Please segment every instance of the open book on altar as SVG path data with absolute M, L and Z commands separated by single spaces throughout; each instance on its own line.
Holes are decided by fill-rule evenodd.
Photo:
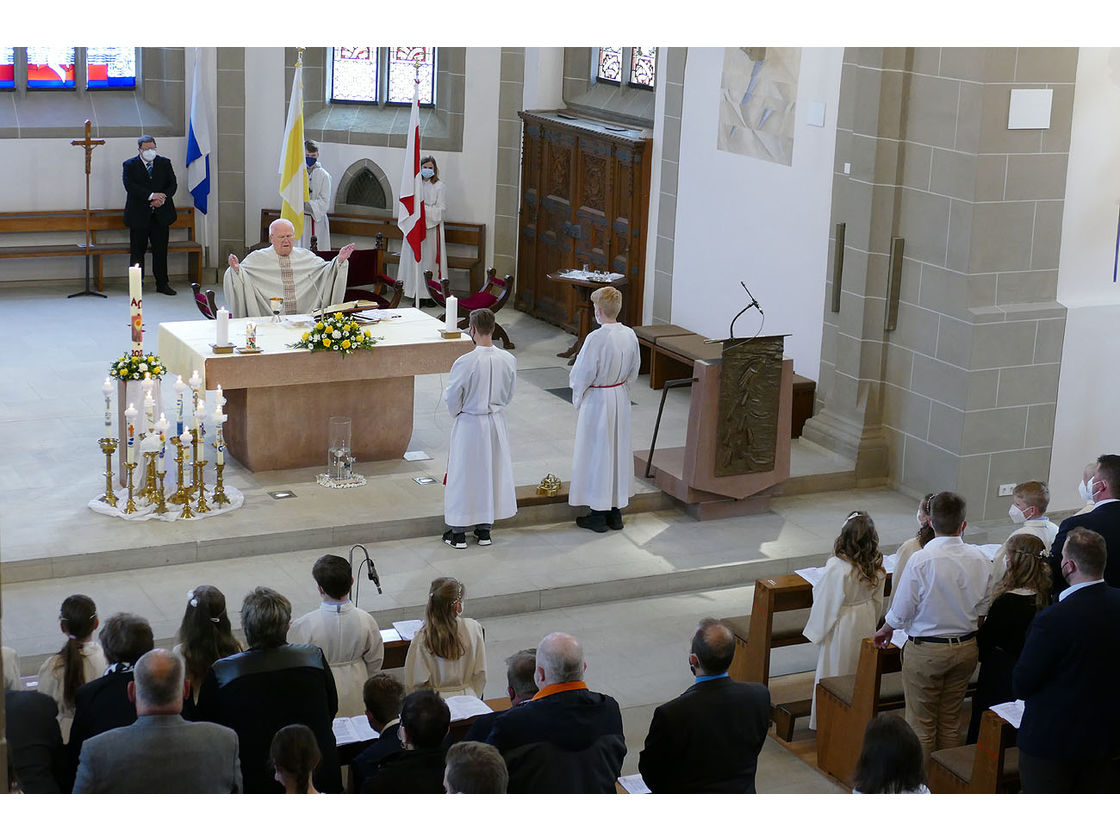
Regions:
M 321 309 L 314 309 L 310 314 L 317 320 L 326 315 L 330 315 L 338 313 L 346 315 L 364 311 L 366 310 L 379 308 L 379 304 L 375 301 L 363 300 L 347 301 L 342 303 L 331 305 Z

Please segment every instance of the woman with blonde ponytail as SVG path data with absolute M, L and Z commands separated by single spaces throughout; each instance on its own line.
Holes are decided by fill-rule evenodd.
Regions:
M 430 588 L 424 624 L 416 634 L 409 648 L 405 662 L 404 681 L 408 691 L 425 688 L 437 691 L 441 696 L 470 695 L 482 698 L 486 677 L 486 660 L 483 629 L 475 619 L 462 617 L 465 587 L 454 578 L 445 577 L 434 580 Z
M 100 644 L 92 638 L 99 625 L 95 603 L 88 596 L 77 594 L 67 597 L 62 604 L 59 617 L 60 628 L 67 640 L 60 651 L 46 660 L 39 670 L 37 690 L 54 698 L 59 708 L 58 718 L 63 740 L 68 742 L 75 709 L 75 697 L 79 687 L 102 676 L 109 665 Z

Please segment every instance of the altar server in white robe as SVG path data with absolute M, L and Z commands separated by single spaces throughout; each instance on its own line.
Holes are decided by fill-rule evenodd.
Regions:
M 600 533 L 623 528 L 621 509 L 628 504 L 632 472 L 630 386 L 636 381 L 639 369 L 639 346 L 634 330 L 616 321 L 623 297 L 616 288 L 605 286 L 592 293 L 591 299 L 599 328 L 588 334 L 570 373 L 573 404 L 578 412 L 569 500 L 571 506 L 588 505 L 592 511 L 576 519 L 578 526 Z
M 453 364 L 443 398 L 453 419 L 450 438 L 445 495 L 445 521 L 449 527 L 443 541 L 455 549 L 467 548 L 465 530 L 472 525 L 479 545 L 490 546 L 492 525 L 497 520 L 512 517 L 517 512 L 516 497 L 508 435 L 504 412 L 512 398 L 516 379 L 516 359 L 512 354 L 493 345 L 492 336 L 496 321 L 492 311 L 486 308 L 471 311 L 468 330 L 476 345 L 473 351 L 458 358 Z
M 803 633 L 809 641 L 819 646 L 809 727 L 815 730 L 817 725 L 816 683 L 826 677 L 854 674 L 858 664 L 861 640 L 874 635 L 884 604 L 885 573 L 874 522 L 865 512 L 853 512 L 845 522 L 833 548 L 834 555 L 827 561 L 822 578 L 813 588 L 813 601 L 809 618 Z
M 322 602 L 319 609 L 309 613 L 292 622 L 288 636 L 289 643 L 317 645 L 323 652 L 330 666 L 338 695 L 338 716 L 349 717 L 364 714 L 363 687 L 368 678 L 380 671 L 384 657 L 384 643 L 377 622 L 369 613 L 355 607 L 350 597 L 353 580 L 351 565 L 347 559 L 336 555 L 324 555 L 317 560 L 312 571 Z
M 231 253 L 228 259 L 229 266 L 224 275 L 225 293 L 232 317 L 263 317 L 272 315 L 271 298 L 283 298 L 281 314 L 309 313 L 315 309 L 343 302 L 346 289 L 349 257 L 355 248 L 353 243 L 344 246 L 332 261 L 325 261 L 310 251 L 295 247 L 294 227 L 287 220 L 279 219 L 271 224 L 269 230 L 270 247 L 252 252 L 240 261 Z
M 319 150 L 315 141 L 305 140 L 305 161 L 308 168 L 309 190 L 309 199 L 305 204 L 305 220 L 303 232 L 298 246 L 305 249 L 311 249 L 311 236 L 316 236 L 316 250 L 326 251 L 331 249 L 331 238 L 328 214 L 332 185 L 331 176 L 319 161 Z
M 462 617 L 466 587 L 455 578 L 441 577 L 432 581 L 423 626 L 418 630 L 409 646 L 404 667 L 404 683 L 407 691 L 429 689 L 439 692 L 442 697 L 469 695 L 482 698 L 486 680 L 486 657 L 483 628 L 475 619 Z
M 423 276 L 425 271 L 432 270 L 433 278 L 438 284 L 441 277 L 449 277 L 445 232 L 443 220 L 446 207 L 445 185 L 439 177 L 437 164 L 432 156 L 421 157 L 421 170 L 422 184 L 420 196 L 424 205 L 426 234 L 421 246 L 421 258 L 418 264 L 409 248 L 402 246 L 397 278 L 404 284 L 404 296 L 413 298 L 418 307 L 423 300 L 430 301 L 431 297 Z

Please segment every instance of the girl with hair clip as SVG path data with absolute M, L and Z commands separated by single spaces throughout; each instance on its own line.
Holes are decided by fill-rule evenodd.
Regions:
M 972 701 L 972 710 L 967 743 L 974 743 L 978 738 L 981 715 L 991 706 L 1016 699 L 1012 687 L 1012 673 L 1024 645 L 1028 628 L 1036 614 L 1048 605 L 1051 585 L 1050 569 L 1044 543 L 1039 537 L 1026 534 L 1011 535 L 1006 543 L 1007 571 L 996 586 L 988 614 L 977 635 L 980 668 L 975 695 Z
M 109 665 L 100 644 L 92 638 L 99 626 L 95 603 L 87 596 L 78 594 L 67 597 L 62 603 L 59 617 L 60 629 L 68 639 L 60 651 L 46 660 L 39 670 L 37 690 L 54 698 L 59 708 L 58 719 L 63 741 L 68 742 L 75 710 L 75 697 L 79 687 L 103 675 Z
M 876 530 L 872 519 L 864 512 L 856 511 L 849 515 L 834 543 L 833 556 L 827 561 L 822 578 L 813 588 L 813 603 L 804 634 L 808 640 L 820 646 L 814 684 L 810 728 L 816 730 L 816 685 L 822 678 L 856 673 L 861 639 L 874 635 L 883 607 L 885 574 Z
M 482 699 L 486 678 L 486 659 L 483 629 L 475 619 L 461 617 L 465 588 L 453 577 L 436 578 L 431 584 L 424 624 L 417 632 L 408 650 L 404 667 L 404 682 L 408 692 L 418 689 L 433 689 L 442 696 L 471 695 Z
M 897 586 L 906 565 L 912 555 L 927 545 L 935 536 L 930 519 L 930 503 L 936 493 L 928 493 L 920 500 L 916 515 L 918 530 L 915 536 L 907 540 L 898 547 L 896 554 L 896 564 L 892 574 L 893 583 Z
M 185 709 L 185 716 L 189 716 L 197 702 L 200 688 L 212 664 L 219 659 L 241 652 L 243 648 L 233 634 L 223 593 L 214 586 L 200 585 L 187 593 L 188 601 L 178 632 L 179 643 L 175 646 L 173 652 L 181 655 L 185 663 L 185 673 L 191 687 L 191 696 Z
M 307 726 L 300 724 L 292 724 L 279 729 L 273 738 L 270 748 L 270 759 L 275 772 L 274 779 L 282 785 L 286 794 L 319 794 L 313 785 L 312 776 L 321 759 L 321 754 L 314 734 Z

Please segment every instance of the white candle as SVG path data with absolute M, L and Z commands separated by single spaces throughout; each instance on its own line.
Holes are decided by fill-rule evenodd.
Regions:
M 215 461 L 216 465 L 224 465 L 224 449 L 223 424 L 228 417 L 221 412 L 220 406 L 215 410 L 214 419 L 216 426 L 216 457 Z
M 111 404 L 111 394 L 113 388 L 110 377 L 106 377 L 102 387 L 105 399 L 105 436 L 110 438 L 112 431 Z
M 180 438 L 180 442 L 184 448 L 188 448 L 189 449 L 193 441 L 193 437 L 191 433 L 190 429 L 185 429 Z
M 130 321 L 132 341 L 132 348 L 131 352 L 133 356 L 143 356 L 142 321 L 142 275 L 140 267 L 134 265 L 129 268 L 130 312 Z
M 194 370 L 188 382 L 192 390 L 193 398 L 197 399 L 197 393 L 202 384 L 202 380 L 197 370 Z
M 445 300 L 445 313 L 446 317 L 445 324 L 445 329 L 449 331 L 457 329 L 457 323 L 458 319 L 457 312 L 457 306 L 458 302 L 456 297 L 449 294 Z
M 228 345 L 229 341 L 229 320 L 230 312 L 223 307 L 218 310 L 216 320 L 216 344 L 222 346 Z
M 187 384 L 183 382 L 181 375 L 178 375 L 174 386 L 177 396 L 177 421 L 176 425 L 177 431 L 177 435 L 181 435 L 183 431 L 184 417 L 184 403 L 183 394 L 187 388 Z
M 216 402 L 217 410 L 219 410 L 226 404 L 226 400 L 224 397 L 222 385 L 218 385 L 216 391 L 217 391 Z
M 127 429 L 127 455 L 126 462 L 130 464 L 135 463 L 135 420 L 138 413 L 133 404 L 130 403 L 124 414 L 125 414 Z
M 146 434 L 153 434 L 155 421 L 154 414 L 154 400 L 150 390 L 145 394 L 144 401 L 144 408 L 146 424 Z
M 166 465 L 166 432 L 170 424 L 163 413 L 161 412 L 159 420 L 156 424 L 155 427 L 159 434 L 159 457 Z

